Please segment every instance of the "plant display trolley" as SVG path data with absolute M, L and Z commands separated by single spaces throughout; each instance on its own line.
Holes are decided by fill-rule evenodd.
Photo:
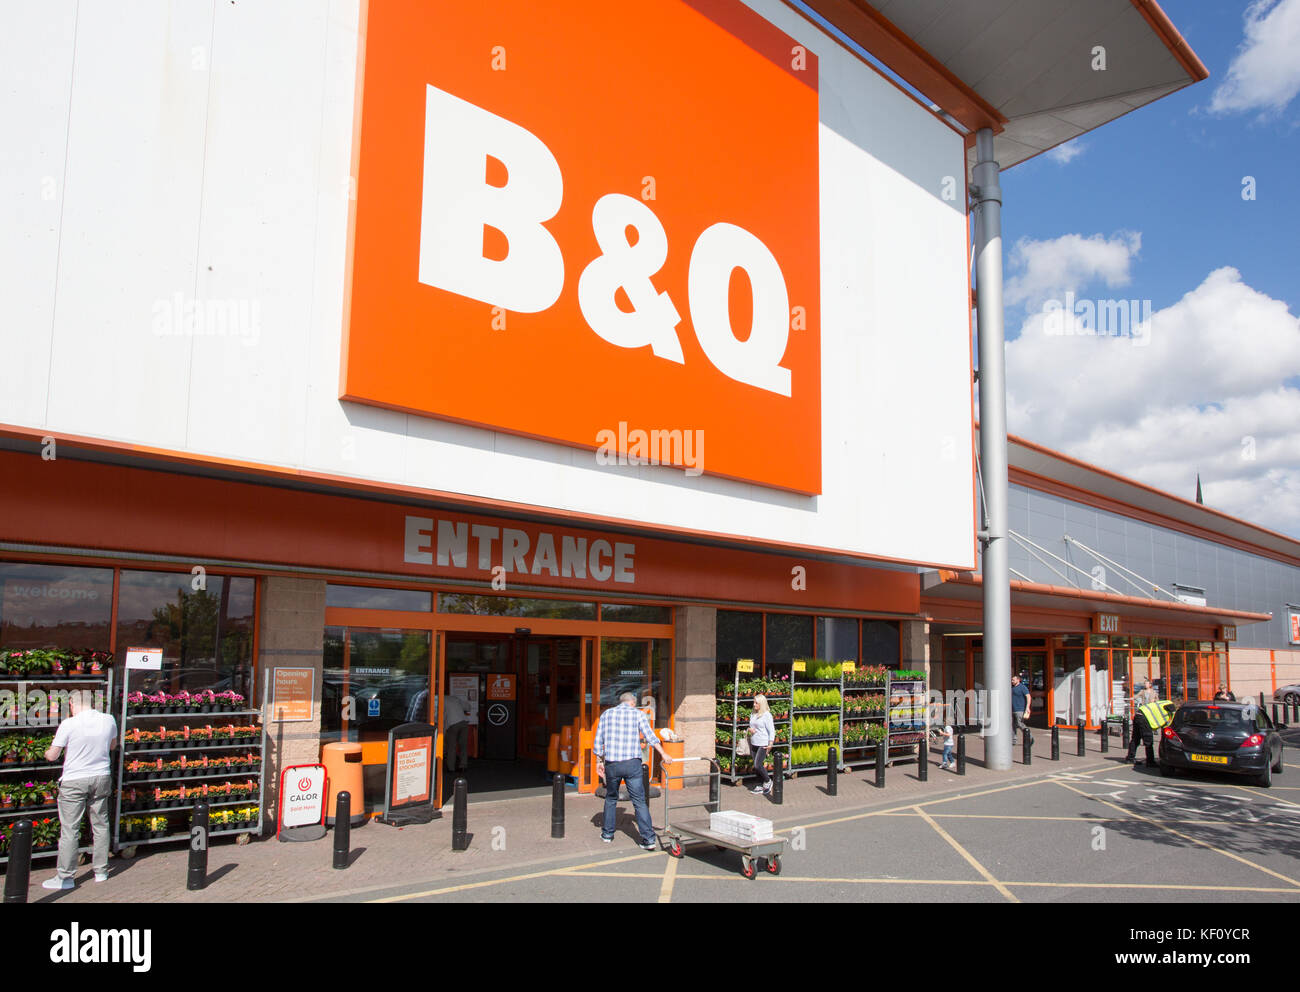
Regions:
M 664 836 L 669 854 L 676 859 L 684 857 L 686 843 L 698 842 L 712 845 L 717 850 L 733 850 L 741 854 L 741 874 L 748 879 L 753 880 L 761 869 L 776 876 L 781 870 L 781 855 L 787 841 L 783 836 L 746 843 L 732 836 L 712 831 L 709 818 L 675 821 L 671 815 L 674 810 L 703 808 L 707 813 L 719 813 L 720 801 L 671 804 L 671 798 L 676 790 L 666 786 L 664 792 Z M 710 797 L 720 795 L 721 768 L 716 760 L 698 757 L 686 757 L 678 760 L 676 764 L 707 762 L 710 767 L 707 775 Z M 664 780 L 672 781 L 699 780 L 702 776 L 698 773 L 692 775 L 684 774 Z
M 790 764 L 790 682 L 786 678 L 752 678 L 753 660 L 742 659 L 737 662 L 737 670 L 731 683 L 721 680 L 717 683 L 715 743 L 720 771 L 733 784 L 752 773 L 752 758 L 735 754 L 738 742 L 745 739 L 755 695 L 761 693 L 766 697 L 776 730 L 776 739 L 766 755 L 765 765 L 771 773 L 774 767 L 773 754 L 777 749 L 786 752 L 785 767 L 788 775 Z
M 138 845 L 189 840 L 193 807 L 200 801 L 208 803 L 210 837 L 235 836 L 241 844 L 263 830 L 266 724 L 261 711 L 250 707 L 244 697 L 232 692 L 179 693 L 132 691 L 130 670 L 124 673 L 122 699 L 122 746 L 118 749 L 120 793 L 114 825 L 114 847 L 129 859 Z M 267 699 L 267 674 L 264 678 L 263 699 Z
M 113 682 L 110 653 L 90 651 L 12 650 L 0 652 L 0 864 L 7 863 L 12 824 L 25 818 L 32 821 L 32 858 L 56 856 L 61 829 L 56 806 L 63 761 L 47 762 L 43 756 L 52 744 L 59 721 L 71 715 L 64 693 L 70 690 L 90 690 L 96 694 L 96 708 L 111 711 Z M 91 850 L 84 840 L 88 824 L 84 819 L 82 852 Z

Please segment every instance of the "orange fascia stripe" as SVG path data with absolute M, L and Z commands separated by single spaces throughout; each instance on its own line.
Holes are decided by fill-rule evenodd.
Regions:
M 1153 30 L 1194 82 L 1204 81 L 1210 74 L 1208 69 L 1191 48 L 1156 0 L 1131 0 L 1132 4 L 1141 14 Z
M 971 132 L 987 127 L 999 134 L 1008 122 L 1007 118 L 883 15 L 862 0 L 805 0 L 806 4 L 877 58 L 892 71 L 936 104 Z

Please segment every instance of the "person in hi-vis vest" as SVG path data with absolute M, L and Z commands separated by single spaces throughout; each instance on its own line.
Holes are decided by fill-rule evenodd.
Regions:
M 1172 722 L 1175 705 L 1171 700 L 1160 700 L 1140 705 L 1135 713 L 1126 762 L 1134 762 L 1140 736 L 1141 740 L 1145 747 L 1146 767 L 1155 767 L 1157 763 L 1153 743 L 1155 734 Z

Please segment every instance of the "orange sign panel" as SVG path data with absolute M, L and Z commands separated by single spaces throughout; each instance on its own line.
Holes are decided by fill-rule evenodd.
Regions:
M 515 676 L 511 674 L 492 674 L 488 678 L 486 697 L 489 700 L 514 700 L 516 697 Z
M 643 3 L 388 0 L 368 5 L 357 149 L 357 183 L 341 398 L 591 448 L 598 464 L 667 464 L 806 493 L 821 492 L 819 284 L 818 69 L 816 57 L 737 0 L 647 0 Z
M 282 668 L 276 667 L 274 671 L 272 683 L 272 702 L 271 709 L 272 719 L 282 722 L 302 722 L 311 720 L 314 694 L 314 670 L 310 668 Z

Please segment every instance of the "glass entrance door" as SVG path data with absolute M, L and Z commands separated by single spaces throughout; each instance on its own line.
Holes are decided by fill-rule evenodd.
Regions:
M 555 644 L 552 640 L 530 639 L 525 642 L 523 654 L 522 690 L 519 704 L 521 709 L 520 744 L 521 757 L 530 760 L 545 761 L 553 722 L 553 710 L 555 706 Z
M 1048 728 L 1048 689 L 1046 679 L 1046 654 L 1042 652 L 1015 652 L 1013 658 L 1013 671 L 1019 674 L 1028 686 L 1030 691 L 1030 716 L 1026 722 L 1031 727 L 1044 729 Z

